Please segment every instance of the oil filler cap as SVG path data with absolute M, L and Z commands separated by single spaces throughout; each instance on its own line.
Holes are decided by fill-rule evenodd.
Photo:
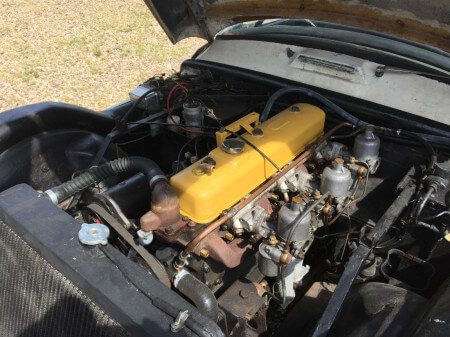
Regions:
M 232 154 L 239 154 L 243 152 L 245 144 L 243 140 L 236 138 L 228 138 L 223 141 L 223 142 L 221 146 L 222 150 L 227 153 Z

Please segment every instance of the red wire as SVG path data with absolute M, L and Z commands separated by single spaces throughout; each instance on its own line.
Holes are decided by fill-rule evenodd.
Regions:
M 187 94 L 187 88 L 186 83 L 182 82 L 175 84 L 170 91 L 167 97 L 166 107 L 167 113 L 175 126 L 182 130 L 186 132 L 200 134 L 204 134 L 205 132 L 201 130 L 194 130 L 187 128 L 184 127 L 176 122 L 174 118 L 170 109 L 170 101 L 171 97 L 174 93 L 180 89 L 182 89 L 185 94 Z

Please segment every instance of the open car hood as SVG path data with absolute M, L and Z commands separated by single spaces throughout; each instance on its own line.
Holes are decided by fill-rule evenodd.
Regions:
M 449 51 L 450 47 L 450 8 L 448 0 L 355 0 L 351 1 L 345 0 L 144 0 L 173 43 L 187 37 L 200 37 L 211 41 L 219 31 L 226 27 L 239 22 L 275 18 L 299 18 L 317 20 L 346 25 L 363 29 L 376 31 L 423 43 Z

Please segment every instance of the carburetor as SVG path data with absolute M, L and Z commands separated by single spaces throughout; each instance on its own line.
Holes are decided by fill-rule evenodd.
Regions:
M 320 191 L 322 194 L 329 193 L 334 198 L 340 201 L 347 196 L 352 182 L 352 178 L 350 170 L 344 166 L 344 160 L 341 158 L 336 158 L 333 162 L 331 166 L 327 166 L 323 171 L 320 184 Z
M 191 228 L 186 233 L 204 225 L 208 226 L 221 216 L 225 219 L 220 226 L 224 240 L 219 232 L 212 233 L 189 251 L 201 258 L 210 257 L 229 268 L 234 268 L 239 265 L 247 245 L 258 245 L 258 268 L 265 277 L 274 279 L 274 290 L 282 306 L 286 306 L 295 298 L 295 286 L 310 269 L 304 262 L 304 257 L 314 239 L 314 233 L 319 227 L 332 224 L 352 203 L 361 181 L 377 168 L 379 161 L 378 155 L 380 142 L 370 129 L 355 138 L 352 152 L 343 144 L 331 142 L 305 157 L 310 161 L 288 166 L 305 150 L 306 146 L 319 138 L 323 131 L 324 114 L 322 110 L 307 104 L 296 104 L 259 125 L 259 114 L 251 113 L 216 133 L 217 147 L 206 156 L 173 176 L 170 181 L 179 196 L 182 216 Z M 242 202 L 247 198 L 251 199 L 240 207 L 234 206 Z M 261 189 L 251 197 L 259 185 Z M 177 265 L 184 266 L 182 258 Z
M 258 265 L 261 272 L 267 277 L 275 278 L 277 286 L 274 290 L 282 301 L 282 306 L 286 307 L 295 296 L 295 286 L 309 270 L 309 266 L 303 264 L 303 257 L 313 241 L 315 230 L 324 225 L 331 225 L 342 213 L 350 208 L 362 195 L 356 196 L 359 185 L 363 179 L 366 187 L 369 174 L 375 172 L 379 163 L 379 153 L 380 141 L 370 128 L 355 137 L 353 151 L 348 151 L 344 145 L 334 142 L 328 144 L 319 150 L 324 151 L 316 165 L 313 161 L 309 166 L 315 171 L 310 173 L 306 171 L 301 174 L 302 178 L 296 178 L 307 183 L 295 184 L 297 188 L 292 188 L 289 192 L 295 192 L 299 194 L 291 198 L 278 209 L 276 225 L 271 227 L 273 230 L 272 235 L 262 242 L 259 247 Z M 328 163 L 323 167 L 324 158 L 323 153 L 328 157 Z M 285 190 L 278 190 L 280 194 L 285 195 Z M 330 154 L 343 156 L 334 156 Z

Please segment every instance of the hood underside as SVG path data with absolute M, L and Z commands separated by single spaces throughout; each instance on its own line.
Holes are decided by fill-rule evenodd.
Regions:
M 351 26 L 357 28 L 375 31 L 426 44 L 450 51 L 450 6 L 448 0 L 338 0 L 207 0 L 144 0 L 173 43 L 188 37 L 200 37 L 211 41 L 221 29 L 236 23 L 247 21 L 277 18 L 299 18 L 323 21 Z

